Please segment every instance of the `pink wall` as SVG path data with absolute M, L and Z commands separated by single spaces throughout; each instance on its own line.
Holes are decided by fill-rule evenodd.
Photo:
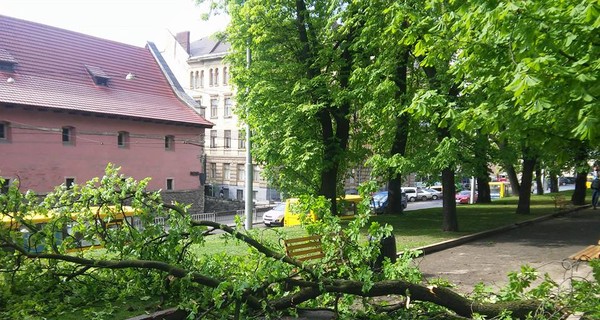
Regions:
M 173 178 L 173 190 L 187 190 L 200 188 L 199 177 L 190 175 L 190 171 L 203 172 L 200 157 L 203 148 L 192 144 L 184 144 L 182 140 L 203 141 L 204 129 L 198 128 L 75 114 L 51 111 L 25 110 L 18 108 L 5 108 L 0 105 L 0 121 L 9 122 L 10 132 L 10 142 L 0 143 L 0 176 L 21 181 L 21 190 L 33 190 L 38 193 L 45 193 L 65 182 L 65 178 L 75 178 L 75 183 L 82 183 L 94 177 L 103 175 L 105 167 L 109 162 L 121 167 L 121 173 L 139 180 L 148 176 L 153 177 L 148 188 L 153 190 L 160 189 L 166 190 L 166 178 Z M 63 145 L 61 127 L 70 126 L 75 128 L 75 145 Z M 117 134 L 120 130 L 129 132 L 129 148 L 120 148 L 117 144 Z M 175 145 L 173 151 L 164 150 L 164 135 L 174 135 Z

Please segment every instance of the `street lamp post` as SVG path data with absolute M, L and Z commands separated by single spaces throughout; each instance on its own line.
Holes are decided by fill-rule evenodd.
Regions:
M 246 133 L 246 162 L 245 166 L 246 170 L 246 178 L 245 191 L 246 195 L 245 200 L 245 226 L 246 230 L 252 229 L 253 217 L 253 168 L 251 152 L 251 134 L 250 127 L 247 120 L 245 125 Z M 251 55 L 249 43 L 248 42 L 246 50 L 247 69 L 251 68 L 250 67 L 251 61 Z M 246 88 L 246 89 L 248 93 L 248 88 Z

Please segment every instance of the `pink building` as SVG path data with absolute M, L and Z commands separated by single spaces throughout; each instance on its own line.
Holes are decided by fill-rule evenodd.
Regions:
M 122 167 L 121 173 L 139 179 L 151 176 L 150 188 L 155 190 L 196 191 L 201 196 L 201 183 L 204 131 L 213 125 L 195 111 L 196 103 L 183 92 L 162 61 L 160 55 L 151 44 L 144 48 L 123 44 L 78 33 L 0 15 L 0 176 L 11 181 L 20 180 L 21 190 L 32 190 L 43 194 L 62 184 L 79 183 L 103 174 L 108 162 Z

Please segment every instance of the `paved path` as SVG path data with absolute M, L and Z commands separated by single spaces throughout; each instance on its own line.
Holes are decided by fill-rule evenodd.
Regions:
M 541 274 L 547 273 L 556 281 L 568 286 L 568 279 L 573 276 L 578 276 L 593 279 L 590 268 L 587 263 L 578 263 L 568 259 L 569 256 L 592 244 L 597 244 L 600 239 L 600 210 L 594 210 L 586 208 L 565 215 L 515 228 L 434 253 L 427 254 L 415 261 L 426 278 L 444 278 L 457 285 L 457 290 L 464 293 L 469 293 L 477 283 L 483 282 L 498 289 L 507 283 L 507 274 L 512 271 L 519 271 L 522 265 L 527 264 L 538 269 Z

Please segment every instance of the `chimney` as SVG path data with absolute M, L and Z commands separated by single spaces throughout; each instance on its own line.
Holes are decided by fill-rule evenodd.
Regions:
M 176 34 L 176 36 L 175 36 L 178 43 L 185 49 L 188 54 L 190 53 L 190 31 L 184 31 Z

